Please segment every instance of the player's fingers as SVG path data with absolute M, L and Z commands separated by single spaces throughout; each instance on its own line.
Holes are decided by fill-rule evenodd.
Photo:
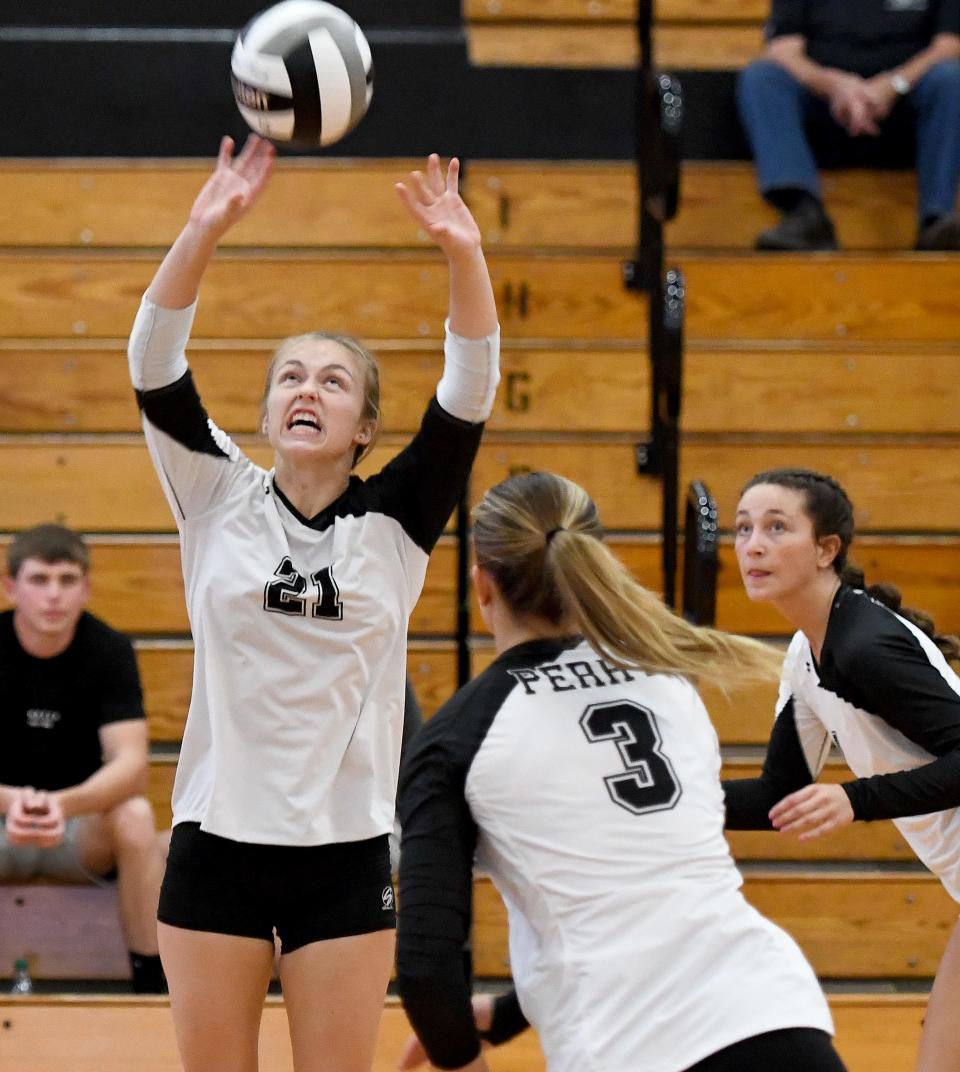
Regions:
M 447 172 L 446 181 L 446 191 L 453 193 L 458 193 L 459 187 L 459 183 L 460 163 L 458 158 L 454 157 L 450 161 Z
M 230 167 L 234 146 L 234 142 L 232 138 L 228 136 L 223 136 L 220 143 L 217 163 L 218 167 Z
M 247 138 L 242 149 L 234 162 L 235 169 L 241 172 L 256 154 L 263 139 L 259 138 L 256 134 L 250 133 Z
M 438 197 L 442 195 L 445 189 L 445 184 L 439 157 L 435 152 L 429 155 L 427 163 L 427 176 L 429 187 L 434 196 Z
M 418 200 L 424 205 L 429 205 L 433 203 L 436 198 L 432 192 L 427 181 L 421 171 L 414 171 L 410 173 L 410 187 Z

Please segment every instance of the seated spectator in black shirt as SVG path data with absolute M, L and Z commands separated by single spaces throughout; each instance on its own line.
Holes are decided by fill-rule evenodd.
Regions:
M 833 225 L 824 209 L 810 135 L 828 140 L 899 136 L 907 127 L 914 137 L 918 192 L 918 250 L 960 250 L 960 217 L 955 210 L 960 166 L 960 0 L 773 0 L 765 55 L 742 71 L 738 86 L 738 106 L 756 161 L 761 194 L 784 215 L 779 224 L 759 234 L 756 248 L 770 250 L 837 249 Z
M 130 641 L 84 610 L 89 593 L 88 550 L 78 535 L 57 525 L 43 525 L 18 535 L 9 546 L 6 590 L 13 607 L 0 616 L 0 882 L 16 882 L 39 875 L 63 880 L 101 882 L 116 869 L 122 921 L 130 954 L 134 991 L 158 992 L 164 988 L 155 928 L 164 857 L 164 841 L 156 834 L 151 806 L 143 795 L 148 773 L 147 732 L 137 665 Z

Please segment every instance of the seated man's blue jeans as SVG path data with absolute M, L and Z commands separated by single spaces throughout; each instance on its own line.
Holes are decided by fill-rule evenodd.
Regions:
M 830 115 L 828 103 L 802 86 L 785 68 L 773 61 L 759 60 L 749 65 L 738 78 L 737 96 L 740 115 L 754 154 L 760 191 L 767 199 L 778 190 L 799 189 L 821 199 L 819 176 L 808 133 L 812 126 L 832 128 L 833 135 L 843 131 Z M 960 60 L 946 60 L 933 66 L 897 108 L 908 108 L 915 134 L 919 222 L 954 210 L 960 176 Z

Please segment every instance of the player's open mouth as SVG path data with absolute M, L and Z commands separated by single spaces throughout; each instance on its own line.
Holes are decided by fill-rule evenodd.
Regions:
M 317 432 L 321 431 L 321 425 L 319 421 L 313 414 L 306 411 L 295 411 L 291 416 L 287 423 L 287 429 L 290 430 L 299 427 L 310 429 Z

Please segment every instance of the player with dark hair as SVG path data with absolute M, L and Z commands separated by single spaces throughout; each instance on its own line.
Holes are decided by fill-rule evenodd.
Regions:
M 718 739 L 690 677 L 704 675 L 725 684 L 776 674 L 780 658 L 766 645 L 688 624 L 637 584 L 605 547 L 595 505 L 582 488 L 554 474 L 536 473 L 509 479 L 488 492 L 474 512 L 475 586 L 483 617 L 493 634 L 498 658 L 427 723 L 413 742 L 401 776 L 402 841 L 397 976 L 401 997 L 417 1035 L 403 1056 L 400 1068 L 413 1068 L 428 1057 L 433 1067 L 484 1072 L 481 1040 L 504 1041 L 530 1023 L 536 1027 L 551 1072 L 682 1072 L 835 1072 L 844 1068 L 830 1042 L 831 1017 L 814 973 L 791 938 L 748 905 L 724 835 Z M 474 855 L 496 884 L 508 908 L 511 964 L 516 994 L 472 1000 L 461 948 L 470 932 Z
M 261 428 L 276 453 L 271 472 L 256 466 L 206 417 L 184 357 L 200 281 L 221 237 L 253 206 L 272 173 L 274 154 L 269 143 L 252 136 L 237 157 L 225 138 L 216 169 L 194 202 L 190 217 L 148 288 L 130 339 L 130 362 L 149 447 L 179 528 L 189 614 L 196 647 L 193 691 L 173 793 L 174 829 L 160 903 L 160 942 L 181 1054 L 187 1072 L 249 1072 L 256 1069 L 259 1017 L 274 961 L 274 931 L 281 945 L 280 968 L 297 1072 L 363 1072 L 370 1067 L 393 955 L 395 920 L 387 837 L 393 826 L 403 711 L 408 619 L 423 586 L 428 558 L 466 484 L 497 383 L 498 331 L 494 299 L 476 224 L 458 193 L 458 163 L 452 161 L 445 175 L 436 156 L 397 189 L 402 201 L 447 257 L 450 279 L 450 306 L 443 375 L 414 440 L 379 473 L 364 481 L 351 472 L 380 429 L 377 363 L 356 339 L 324 333 L 299 336 L 282 343 L 270 365 Z
M 88 549 L 80 535 L 57 524 L 44 524 L 17 534 L 8 548 L 6 590 L 14 609 L 0 613 L 0 849 L 0 882 L 24 881 L 38 876 L 65 881 L 102 883 L 114 870 L 117 874 L 120 914 L 129 952 L 135 992 L 160 992 L 164 988 L 155 923 L 164 852 L 145 793 L 148 770 L 147 731 L 136 659 L 130 640 L 85 610 L 90 590 Z
M 776 718 L 761 777 L 724 782 L 729 829 L 775 828 L 806 841 L 858 820 L 892 819 L 921 860 L 936 873 L 953 899 L 960 900 L 960 683 L 945 657 L 959 654 L 955 639 L 937 636 L 929 616 L 901 606 L 899 592 L 889 584 L 864 588 L 863 574 L 846 561 L 854 531 L 854 508 L 842 487 L 828 476 L 802 469 L 779 469 L 758 474 L 745 487 L 736 514 L 736 554 L 749 598 L 772 604 L 796 630 L 784 663 Z M 919 1072 L 954 1072 L 960 1065 L 960 1041 L 955 1016 L 960 1003 L 960 924 L 949 939 L 928 1004 L 918 1063 Z M 842 784 L 815 783 L 833 743 L 839 748 L 856 778 Z

